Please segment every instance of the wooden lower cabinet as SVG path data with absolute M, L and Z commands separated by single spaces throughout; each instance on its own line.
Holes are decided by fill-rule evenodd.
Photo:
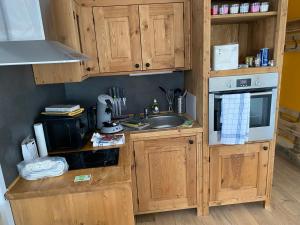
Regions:
M 218 146 L 210 148 L 210 206 L 218 205 L 222 205 L 246 202 L 264 200 L 266 195 L 266 188 L 268 167 L 269 151 L 269 143 L 254 143 L 256 144 L 251 144 L 231 146 Z
M 80 193 L 65 194 L 59 195 L 40 197 L 14 200 L 10 200 L 15 222 L 16 225 L 97 225 L 134 225 L 134 221 L 132 205 L 132 197 L 130 183 L 115 187 L 111 187 L 103 190 Z
M 134 141 L 133 145 L 135 154 L 137 198 L 138 204 L 138 212 L 142 213 L 143 212 L 160 211 L 183 208 L 196 207 L 197 203 L 197 145 L 196 136 L 191 136 L 187 137 L 164 138 L 149 140 Z

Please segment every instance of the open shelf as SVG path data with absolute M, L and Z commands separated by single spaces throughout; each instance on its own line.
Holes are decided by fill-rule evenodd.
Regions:
M 278 70 L 279 69 L 275 66 L 276 67 L 255 67 L 238 69 L 230 70 L 214 71 L 210 71 L 210 76 L 213 77 L 227 76 L 242 75 L 253 74 L 268 73 L 277 72 Z
M 245 58 L 249 56 L 255 57 L 260 53 L 260 49 L 265 48 L 269 48 L 269 59 L 273 61 L 274 57 L 277 16 L 267 16 L 257 19 L 254 14 L 255 20 L 246 20 L 242 23 L 240 19 L 235 22 L 219 24 L 211 24 L 211 47 L 218 45 L 225 45 L 235 43 L 239 43 L 239 64 L 245 64 Z M 258 73 L 273 72 L 275 68 L 263 67 L 253 67 L 249 68 L 243 69 L 224 71 L 212 71 L 210 76 L 221 76 L 232 75 L 247 74 Z M 240 14 L 241 17 L 246 16 L 250 16 L 253 14 Z M 212 51 L 211 58 L 211 65 L 213 64 L 212 59 L 214 54 Z M 225 15 L 228 16 L 233 16 L 231 15 Z M 235 16 L 239 18 L 236 14 Z
M 238 23 L 246 21 L 253 21 L 263 19 L 269 17 L 276 16 L 278 12 L 274 11 L 270 11 L 270 12 L 249 13 L 241 14 L 236 14 L 218 15 L 213 15 L 211 16 L 211 20 L 212 24 L 219 24 L 234 23 Z

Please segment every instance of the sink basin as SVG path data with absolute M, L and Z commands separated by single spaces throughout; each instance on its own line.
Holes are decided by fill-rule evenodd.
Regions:
M 176 127 L 182 125 L 185 121 L 186 120 L 184 117 L 177 115 L 159 115 L 157 116 L 153 116 L 143 120 L 144 123 L 148 123 L 150 124 L 150 128 L 154 129 L 171 128 Z

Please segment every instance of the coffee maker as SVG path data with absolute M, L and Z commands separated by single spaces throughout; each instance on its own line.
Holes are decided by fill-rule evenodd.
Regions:
M 116 133 L 121 131 L 123 130 L 123 126 L 121 124 L 114 122 L 111 121 L 112 115 L 112 111 L 114 100 L 111 96 L 107 95 L 99 95 L 97 101 L 97 128 L 100 129 L 101 133 L 110 134 Z

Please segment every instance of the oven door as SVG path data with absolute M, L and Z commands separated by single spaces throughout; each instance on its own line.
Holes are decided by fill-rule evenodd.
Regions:
M 250 122 L 249 141 L 254 141 L 269 140 L 273 139 L 274 132 L 275 118 L 275 114 L 277 95 L 277 89 L 275 88 L 270 90 L 261 92 L 250 92 L 251 96 L 250 109 Z M 220 137 L 221 129 L 222 125 L 220 121 L 221 115 L 221 110 L 222 94 L 218 94 L 211 93 L 209 96 L 209 144 L 211 145 L 220 144 Z M 230 94 L 229 92 L 225 94 Z

